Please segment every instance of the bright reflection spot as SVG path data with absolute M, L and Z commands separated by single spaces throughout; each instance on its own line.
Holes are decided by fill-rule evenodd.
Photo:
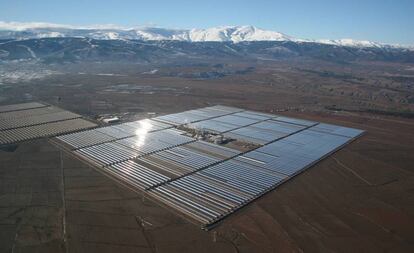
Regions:
M 149 131 L 151 130 L 153 126 L 148 119 L 146 119 L 139 121 L 139 123 L 140 126 L 136 129 L 135 133 L 137 136 L 135 145 L 139 147 L 145 144 L 145 140 Z

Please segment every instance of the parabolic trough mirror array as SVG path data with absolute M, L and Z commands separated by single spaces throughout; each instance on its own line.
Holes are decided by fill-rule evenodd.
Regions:
M 9 144 L 44 137 L 48 137 L 95 127 L 98 125 L 85 119 L 81 115 L 64 110 L 55 106 L 36 102 L 31 102 L 29 103 L 25 103 L 0 106 L 0 145 Z
M 245 110 L 237 108 L 217 105 L 168 115 L 73 133 L 59 136 L 54 139 L 56 143 L 123 183 L 147 194 L 152 198 L 172 208 L 203 228 L 208 229 L 225 217 L 283 183 L 361 135 L 363 130 Z

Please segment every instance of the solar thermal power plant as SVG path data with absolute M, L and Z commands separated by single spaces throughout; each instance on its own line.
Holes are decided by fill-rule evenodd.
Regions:
M 96 166 L 99 170 L 132 188 L 145 193 L 160 203 L 171 208 L 207 230 L 227 216 L 293 177 L 363 134 L 363 130 L 270 114 L 217 105 L 199 109 L 89 130 L 58 136 L 54 140 L 57 144 L 86 161 Z M 230 142 L 236 140 L 240 143 L 253 144 L 248 150 L 229 145 L 217 144 L 196 138 L 196 133 L 201 133 L 211 136 L 222 136 Z
M 0 144 L 8 144 L 41 137 L 51 136 L 91 128 L 97 125 L 82 118 L 82 116 L 62 109 L 57 107 L 35 102 L 28 103 L 0 106 Z

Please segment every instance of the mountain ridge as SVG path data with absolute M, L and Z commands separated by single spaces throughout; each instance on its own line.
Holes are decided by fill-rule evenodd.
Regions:
M 237 26 L 221 26 L 204 29 L 170 29 L 158 27 L 145 27 L 127 28 L 114 25 L 100 25 L 79 27 L 75 26 L 46 23 L 30 23 L 8 22 L 0 21 L 0 39 L 11 39 L 18 40 L 48 38 L 62 38 L 66 37 L 87 38 L 101 40 L 171 40 L 191 42 L 231 42 L 236 43 L 252 41 L 291 41 L 297 43 L 307 42 L 349 47 L 366 48 L 404 48 L 414 50 L 414 47 L 379 43 L 370 41 L 363 41 L 350 39 L 322 40 L 299 39 L 279 32 L 261 29 L 251 25 Z
M 365 48 L 345 47 L 339 47 L 334 45 L 309 42 L 279 41 L 250 41 L 235 43 L 230 41 L 218 42 L 193 42 L 174 40 L 153 40 L 149 41 L 139 40 L 98 40 L 87 38 L 65 38 L 45 38 L 21 40 L 0 40 L 0 64 L 9 62 L 24 61 L 51 63 L 88 62 L 125 62 L 150 64 L 177 64 L 186 63 L 230 61 L 257 61 L 297 59 L 305 60 L 309 59 L 330 61 L 343 64 L 358 61 L 381 61 L 414 63 L 414 51 L 396 48 L 385 48 L 369 47 Z

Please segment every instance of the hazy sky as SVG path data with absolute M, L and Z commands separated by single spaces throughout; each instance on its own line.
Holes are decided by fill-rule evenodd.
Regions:
M 136 0 L 68 0 L 64 1 L 54 0 L 0 0 L 0 21 L 37 22 L 43 22 L 79 25 L 104 24 L 114 24 L 124 26 L 157 26 L 169 28 L 205 28 L 223 25 L 253 25 L 260 28 L 278 31 L 298 38 L 319 39 L 330 39 L 351 38 L 361 40 L 369 40 L 387 43 L 394 43 L 414 45 L 414 0 L 301 0 L 275 1 L 267 0 L 227 0 L 180 1 L 176 0 L 165 1 L 149 0 L 142 1 Z

